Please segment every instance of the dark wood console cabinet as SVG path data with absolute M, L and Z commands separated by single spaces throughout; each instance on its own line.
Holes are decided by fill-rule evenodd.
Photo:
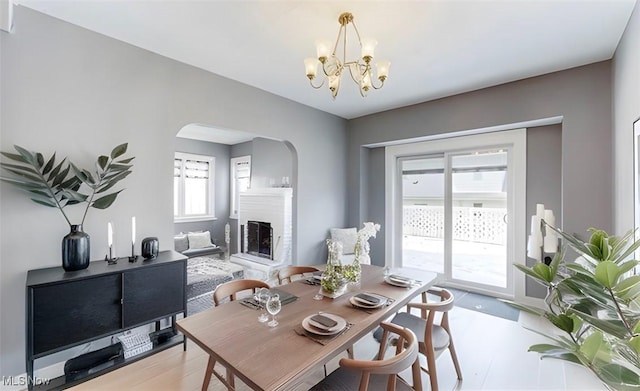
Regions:
M 173 251 L 163 251 L 153 260 L 138 258 L 137 262 L 128 262 L 127 258 L 120 259 L 117 264 L 109 265 L 104 261 L 92 261 L 87 269 L 67 273 L 60 267 L 47 268 L 28 271 L 26 285 L 27 314 L 26 327 L 26 370 L 28 379 L 33 379 L 34 361 L 50 354 L 105 337 L 120 333 L 138 326 L 154 323 L 157 331 L 161 319 L 172 318 L 171 327 L 177 332 L 175 324 L 177 314 L 186 315 L 186 256 Z M 126 359 L 116 360 L 100 370 L 70 378 L 63 376 L 51 380 L 45 389 L 63 389 L 122 366 L 182 342 L 186 351 L 186 339 L 179 334 L 168 341 L 156 346 L 149 352 Z M 29 381 L 29 391 L 34 388 Z

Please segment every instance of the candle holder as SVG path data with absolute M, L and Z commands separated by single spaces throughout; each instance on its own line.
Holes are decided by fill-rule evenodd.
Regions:
M 115 259 L 112 255 L 112 246 L 109 246 L 109 254 L 107 255 L 105 255 L 105 260 L 109 266 L 110 265 L 117 264 L 118 258 L 116 257 Z
M 129 262 L 133 262 L 132 263 L 137 261 L 138 257 L 139 256 L 135 255 L 135 243 L 132 243 L 131 250 L 131 255 L 129 258 L 128 256 Z
M 544 209 L 544 204 L 536 204 L 536 214 L 532 216 L 531 227 L 531 234 L 528 239 L 527 246 L 527 256 L 545 264 L 549 266 L 553 258 L 547 254 L 554 254 L 558 252 L 558 235 L 553 229 L 555 226 L 555 217 L 552 210 Z

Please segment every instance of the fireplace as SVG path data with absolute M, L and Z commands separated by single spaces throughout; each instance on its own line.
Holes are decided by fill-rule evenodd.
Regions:
M 273 229 L 270 223 L 266 222 L 248 220 L 247 223 L 247 253 L 256 256 L 273 260 Z

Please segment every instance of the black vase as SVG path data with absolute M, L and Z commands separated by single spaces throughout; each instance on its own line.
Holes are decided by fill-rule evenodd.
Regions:
M 65 271 L 73 271 L 85 269 L 89 266 L 90 256 L 90 239 L 89 235 L 82 231 L 82 225 L 71 225 L 71 232 L 65 236 L 62 241 L 62 265 Z

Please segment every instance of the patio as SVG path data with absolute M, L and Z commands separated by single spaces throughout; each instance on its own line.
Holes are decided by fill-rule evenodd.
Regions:
M 506 274 L 509 267 L 505 259 L 505 251 L 503 245 L 457 240 L 453 240 L 454 258 L 452 268 L 452 275 L 454 279 L 506 288 Z M 406 235 L 403 238 L 403 266 L 423 269 L 440 273 L 444 272 L 443 259 L 443 239 L 431 238 L 422 236 Z

